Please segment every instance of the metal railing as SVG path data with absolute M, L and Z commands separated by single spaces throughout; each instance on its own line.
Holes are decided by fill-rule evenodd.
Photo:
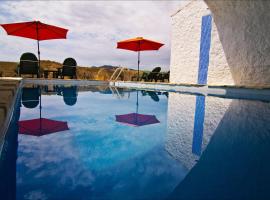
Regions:
M 117 80 L 121 74 L 126 68 L 122 67 L 120 67 L 116 68 L 116 69 L 112 75 L 109 80 L 110 82 L 114 81 L 118 81 Z

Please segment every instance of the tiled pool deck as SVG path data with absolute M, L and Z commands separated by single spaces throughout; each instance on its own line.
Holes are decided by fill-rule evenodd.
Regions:
M 71 85 L 86 86 L 95 85 L 107 87 L 114 87 L 129 88 L 151 90 L 159 91 L 178 92 L 183 93 L 198 94 L 208 96 L 214 96 L 228 98 L 234 98 L 253 99 L 265 101 L 270 101 L 270 88 L 245 88 L 239 87 L 217 86 L 196 85 L 178 84 L 166 83 L 132 82 L 123 81 L 111 82 L 101 81 L 79 80 L 44 79 L 32 79 L 10 78 L 0 78 L 0 145 L 0 153 L 2 152 L 3 144 L 4 146 L 5 137 L 13 112 L 16 101 L 20 93 L 20 87 L 25 84 L 42 84 L 46 85 L 53 84 L 66 84 Z

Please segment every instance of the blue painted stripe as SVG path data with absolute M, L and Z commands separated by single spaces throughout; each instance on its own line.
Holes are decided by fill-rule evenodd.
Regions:
M 195 114 L 194 123 L 193 136 L 192 153 L 193 153 L 199 156 L 201 155 L 202 144 L 203 136 L 204 123 L 205 111 L 205 96 L 196 96 L 196 103 Z
M 207 79 L 209 60 L 209 55 L 211 39 L 212 20 L 212 16 L 211 15 L 207 15 L 202 17 L 201 31 L 200 50 L 199 64 L 198 77 L 197 83 L 200 84 L 207 84 Z

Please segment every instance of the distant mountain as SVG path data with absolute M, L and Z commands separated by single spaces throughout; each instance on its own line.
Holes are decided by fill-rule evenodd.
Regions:
M 99 66 L 99 68 L 111 69 L 115 69 L 119 67 L 118 66 L 106 65 L 101 65 L 103 66 Z

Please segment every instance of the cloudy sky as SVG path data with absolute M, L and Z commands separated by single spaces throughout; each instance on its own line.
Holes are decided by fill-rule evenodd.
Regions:
M 62 63 L 66 57 L 74 57 L 80 66 L 98 66 L 107 64 L 124 66 L 132 68 L 136 68 L 137 60 L 137 53 L 116 48 L 117 41 L 140 36 L 161 42 L 165 44 L 159 51 L 143 52 L 141 58 L 141 66 L 147 69 L 151 69 L 156 66 L 160 66 L 166 70 L 169 66 L 170 58 L 171 15 L 178 9 L 181 3 L 180 1 L 111 1 L 107 2 L 93 1 L 33 1 L 29 2 L 23 1 L 1 1 L 0 8 L 0 24 L 37 20 L 54 25 L 69 29 L 67 40 L 50 40 L 41 42 L 41 59 L 46 59 L 58 61 Z M 28 51 L 36 53 L 37 49 L 36 41 L 28 39 L 6 35 L 5 31 L 1 27 L 0 32 L 0 37 L 1 49 L 0 60 L 5 61 L 18 61 L 21 54 Z

